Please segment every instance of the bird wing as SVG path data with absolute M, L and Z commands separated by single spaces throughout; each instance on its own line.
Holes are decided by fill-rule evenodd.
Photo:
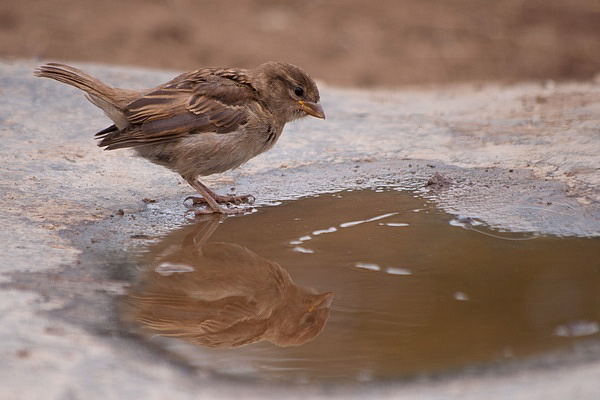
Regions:
M 125 107 L 124 114 L 130 125 L 126 129 L 119 130 L 115 127 L 110 127 L 97 133 L 97 138 L 101 139 L 99 146 L 112 149 L 150 144 L 169 141 L 191 134 L 206 132 L 227 133 L 235 131 L 247 122 L 248 117 L 247 104 L 256 100 L 256 93 L 250 84 L 244 79 L 242 74 L 227 74 L 227 70 L 209 70 L 197 71 L 182 75 L 162 86 L 145 94 Z
M 268 327 L 268 319 L 261 318 L 257 315 L 256 304 L 245 299 L 229 299 L 228 304 L 213 317 L 202 322 L 196 329 L 196 335 L 189 337 L 190 340 L 209 347 L 235 347 L 261 340 L 260 339 Z
M 198 325 L 198 330 L 204 333 L 214 333 L 223 331 L 235 325 L 245 321 L 258 319 L 256 307 L 256 303 L 244 298 L 236 297 L 222 299 L 220 302 L 227 303 L 212 316 Z
M 245 320 L 222 331 L 211 333 L 207 333 L 199 336 L 188 338 L 191 342 L 205 346 L 212 347 L 229 348 L 238 347 L 247 344 L 253 343 L 261 340 L 268 328 L 267 321 L 261 320 Z

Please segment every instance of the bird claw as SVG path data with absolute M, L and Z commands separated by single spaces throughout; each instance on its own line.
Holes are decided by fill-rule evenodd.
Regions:
M 255 202 L 255 197 L 251 195 L 241 195 L 237 196 L 233 195 L 216 195 L 215 200 L 220 204 L 232 204 L 239 205 L 244 203 L 251 204 Z
M 185 204 L 188 200 L 192 200 L 192 205 L 196 205 L 207 204 L 209 203 L 202 197 L 196 196 L 189 196 L 185 198 L 183 202 Z
M 197 196 L 189 196 L 184 199 L 184 203 L 188 202 L 190 199 L 193 203 L 187 208 L 191 208 L 198 205 L 203 206 L 207 206 L 204 208 L 189 210 L 194 213 L 195 216 L 214 214 L 220 214 L 229 215 L 240 214 L 246 212 L 247 210 L 243 208 L 229 208 L 221 206 L 216 209 L 212 208 L 205 198 Z M 219 203 L 229 205 L 233 203 L 230 201 L 226 202 L 222 199 L 228 196 L 218 196 L 214 199 Z M 241 197 L 254 197 L 252 196 L 238 196 Z M 237 202 L 236 205 L 238 205 L 241 203 Z
M 239 205 L 243 203 L 252 204 L 255 202 L 256 198 L 252 195 L 242 195 L 238 196 L 230 195 L 216 195 L 214 198 L 215 201 L 220 204 L 230 204 Z M 192 200 L 192 205 L 207 205 L 208 203 L 206 199 L 202 197 L 196 196 L 189 196 L 184 199 L 184 203 L 188 201 L 188 200 Z

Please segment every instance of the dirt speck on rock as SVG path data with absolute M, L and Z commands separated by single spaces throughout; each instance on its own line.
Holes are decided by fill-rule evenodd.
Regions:
M 438 190 L 445 189 L 449 188 L 452 184 L 453 182 L 450 178 L 446 177 L 437 171 L 427 182 L 425 185 L 431 189 Z

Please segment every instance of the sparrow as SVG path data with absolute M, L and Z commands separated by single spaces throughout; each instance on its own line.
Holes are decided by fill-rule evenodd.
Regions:
M 314 339 L 322 330 L 328 318 L 334 294 L 330 292 L 317 294 L 310 290 L 296 285 L 287 271 L 275 262 L 264 258 L 244 247 L 234 243 L 216 242 L 206 242 L 219 223 L 219 219 L 209 216 L 214 219 L 197 224 L 182 241 L 177 233 L 154 245 L 153 252 L 158 254 L 134 284 L 130 287 L 122 305 L 122 316 L 125 322 L 134 322 L 153 334 L 182 339 L 196 345 L 224 348 L 231 348 L 266 340 L 280 347 L 298 346 Z
M 285 124 L 301 117 L 310 116 L 325 119 L 325 114 L 319 102 L 320 96 L 316 84 L 306 72 L 294 65 L 278 62 L 266 62 L 252 69 L 226 68 L 205 68 L 181 74 L 170 81 L 152 89 L 137 91 L 112 87 L 72 66 L 56 63 L 48 63 L 37 68 L 33 75 L 53 79 L 85 91 L 88 100 L 101 109 L 114 123 L 97 133 L 98 145 L 106 150 L 133 148 L 139 156 L 179 173 L 202 197 L 190 196 L 194 204 L 203 204 L 208 207 L 196 212 L 232 214 L 243 210 L 224 208 L 219 204 L 249 202 L 254 196 L 217 195 L 199 181 L 199 177 L 220 173 L 236 168 L 274 146 L 281 135 Z

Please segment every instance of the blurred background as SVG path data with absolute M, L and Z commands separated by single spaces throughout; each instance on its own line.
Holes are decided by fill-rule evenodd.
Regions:
M 589 80 L 600 72 L 600 0 L 594 0 L 320 0 L 285 1 L 273 0 L 205 1 L 183 0 L 1 0 L 0 5 L 0 58 L 42 58 L 46 60 L 84 61 L 186 70 L 207 66 L 231 66 L 250 67 L 267 60 L 287 61 L 301 66 L 314 76 L 335 85 L 369 87 L 390 87 L 406 85 L 473 81 L 568 80 Z

